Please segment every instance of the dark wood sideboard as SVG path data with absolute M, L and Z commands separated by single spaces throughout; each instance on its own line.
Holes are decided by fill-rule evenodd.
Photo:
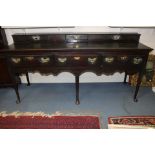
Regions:
M 18 89 L 17 75 L 26 74 L 28 80 L 28 72 L 35 73 L 33 72 L 38 72 L 42 74 L 50 74 L 57 75 L 62 72 L 71 72 L 75 77 L 76 99 L 76 104 L 80 104 L 79 95 L 79 77 L 82 73 L 87 72 L 93 72 L 98 75 L 106 74 L 110 75 L 116 72 L 125 72 L 124 83 L 126 83 L 127 75 L 138 73 L 139 77 L 137 81 L 137 84 L 133 98 L 136 103 L 137 99 L 137 96 L 141 81 L 142 77 L 146 64 L 148 58 L 149 52 L 153 50 L 152 48 L 146 46 L 139 42 L 140 34 L 136 33 L 63 33 L 59 34 L 53 33 L 51 34 L 17 34 L 13 35 L 14 44 L 0 48 L 0 71 L 2 72 L 0 80 L 2 84 L 7 79 L 6 83 L 10 80 L 12 85 L 16 92 L 17 96 L 18 102 L 20 102 L 20 97 Z

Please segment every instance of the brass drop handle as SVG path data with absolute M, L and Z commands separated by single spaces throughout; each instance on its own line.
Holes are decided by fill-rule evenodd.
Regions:
M 34 35 L 36 36 L 32 36 L 32 39 L 35 41 L 39 41 L 40 40 L 40 36 L 38 35 Z
M 17 64 L 21 62 L 21 58 L 11 58 L 12 62 Z
M 70 35 L 69 37 L 72 39 L 77 40 L 79 39 L 79 35 Z
M 113 38 L 113 40 L 120 40 L 121 36 L 119 35 L 115 35 L 111 38 Z
M 95 64 L 97 60 L 96 56 L 95 58 L 88 58 L 88 62 L 92 64 Z
M 141 63 L 143 59 L 140 57 L 137 57 L 133 58 L 133 64 L 137 64 L 136 65 Z
M 80 57 L 74 57 L 74 60 L 80 60 Z
M 48 63 L 50 60 L 50 58 L 48 57 L 41 57 L 40 60 L 41 63 Z
M 65 57 L 63 58 L 58 58 L 58 61 L 61 63 L 65 63 L 67 60 L 67 58 Z
M 77 39 L 75 40 L 79 39 L 79 35 L 74 35 L 74 39 Z
M 126 56 L 121 56 L 120 59 L 121 61 L 125 61 L 129 58 Z
M 25 57 L 26 60 L 31 61 L 35 58 L 30 56 L 29 57 Z
M 106 57 L 105 60 L 105 62 L 110 63 L 112 63 L 114 61 L 114 57 Z

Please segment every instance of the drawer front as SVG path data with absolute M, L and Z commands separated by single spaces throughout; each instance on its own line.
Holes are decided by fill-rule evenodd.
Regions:
M 93 67 L 94 65 L 94 67 L 99 65 L 100 63 L 99 59 L 100 59 L 98 55 L 84 55 L 86 56 L 82 55 L 83 56 L 75 55 L 68 56 L 64 55 L 57 55 L 55 56 L 56 66 L 68 66 L 73 67 L 71 66 L 78 67 L 90 67 L 88 66 Z
M 102 66 L 113 67 L 125 69 L 132 68 L 139 69 L 140 66 L 141 68 L 144 63 L 144 56 L 134 55 L 121 55 L 117 56 L 119 55 L 115 56 L 105 55 L 102 57 Z
M 114 41 L 121 42 L 130 42 L 128 41 L 133 42 L 138 42 L 140 37 L 140 35 L 138 34 L 131 34 L 133 35 L 129 34 L 120 34 L 114 33 L 116 34 L 96 34 L 88 35 L 88 41 L 93 42 L 116 42 Z
M 16 57 L 11 57 L 9 58 L 12 65 L 16 67 L 32 67 L 45 66 L 49 66 L 53 65 L 54 61 L 54 60 L 53 56 L 14 56 Z
M 13 35 L 13 39 L 15 44 L 31 43 L 45 43 L 60 42 L 65 42 L 65 35 L 59 34 L 53 34 L 49 35 L 41 34 L 35 34 L 37 35 L 33 34 L 35 35 Z
M 65 35 L 53 34 L 51 35 L 32 35 L 26 36 L 26 40 L 29 42 L 35 42 L 33 43 L 38 42 L 46 43 L 57 42 L 64 42 L 65 40 Z

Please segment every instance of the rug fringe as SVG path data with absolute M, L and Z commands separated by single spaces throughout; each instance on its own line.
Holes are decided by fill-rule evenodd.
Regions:
M 62 115 L 62 113 L 58 111 L 57 111 L 53 114 L 44 114 L 46 113 L 39 111 L 41 112 L 21 112 L 17 111 L 10 113 L 5 112 L 7 111 L 2 111 L 1 113 L 0 111 L 0 116 L 4 117 L 9 116 L 19 117 L 20 116 L 32 116 L 32 117 L 36 116 L 49 117 L 58 116 Z
M 154 125 L 120 125 L 116 124 L 118 125 L 112 124 L 108 124 L 108 129 L 154 129 L 155 127 Z
M 0 116 L 4 117 L 11 116 L 17 117 L 24 116 L 32 116 L 32 117 L 36 116 L 49 117 L 58 116 L 62 116 L 62 115 L 64 116 L 96 116 L 100 118 L 100 114 L 99 113 L 95 114 L 92 114 L 90 115 L 90 112 L 89 114 L 87 113 L 82 113 L 78 114 L 74 113 L 62 113 L 59 111 L 54 112 L 56 113 L 51 114 L 47 114 L 43 112 L 39 111 L 40 112 L 23 112 L 17 111 L 9 113 L 5 112 L 7 111 L 2 111 L 1 113 L 0 111 Z

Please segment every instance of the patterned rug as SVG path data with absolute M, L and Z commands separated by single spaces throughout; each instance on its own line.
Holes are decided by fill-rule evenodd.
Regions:
M 108 120 L 108 128 L 113 129 L 128 129 L 132 128 L 135 129 L 138 128 L 136 129 L 144 128 L 142 129 L 149 128 L 155 128 L 155 116 L 117 116 L 115 117 L 109 117 Z
M 4 115 L 0 115 L 0 129 L 100 129 L 99 117 L 95 116 L 56 116 L 50 115 L 52 116 L 46 115 L 25 115 L 27 114 L 21 115 L 8 115 L 2 114 Z

